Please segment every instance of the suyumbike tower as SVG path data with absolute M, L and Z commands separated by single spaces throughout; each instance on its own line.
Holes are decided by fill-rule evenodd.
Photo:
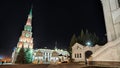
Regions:
M 26 50 L 29 49 L 29 58 L 31 55 L 31 59 L 33 55 L 33 43 L 32 30 L 32 7 L 31 10 L 30 10 L 26 24 L 24 27 L 24 30 L 23 30 L 21 35 L 17 44 L 17 46 L 14 51 L 12 55 L 12 63 L 15 63 L 17 57 L 19 53 L 21 48 L 24 48 L 24 51 L 28 51 Z

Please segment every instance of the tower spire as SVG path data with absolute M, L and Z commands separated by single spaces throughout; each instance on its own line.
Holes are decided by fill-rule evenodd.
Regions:
M 26 25 L 30 25 L 31 27 L 32 15 L 32 7 L 31 7 L 28 17 L 26 24 Z
M 33 7 L 31 7 L 28 17 L 31 17 L 32 19 L 32 11 Z
M 57 46 L 57 42 L 56 40 L 54 49 L 57 50 L 58 49 Z

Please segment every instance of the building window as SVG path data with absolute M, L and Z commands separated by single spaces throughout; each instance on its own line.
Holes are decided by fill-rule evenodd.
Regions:
M 79 58 L 79 54 L 77 54 L 77 58 Z
M 79 49 L 79 46 L 77 46 L 77 49 Z
M 79 55 L 81 59 L 81 52 Z
M 45 51 L 44 54 L 45 56 Z
M 76 59 L 76 55 L 75 53 L 75 57 Z
M 77 48 L 77 49 L 81 49 L 78 45 Z
M 43 59 L 45 59 L 45 56 L 43 56 Z

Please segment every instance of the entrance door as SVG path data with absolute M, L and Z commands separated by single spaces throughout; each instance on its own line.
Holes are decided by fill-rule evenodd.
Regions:
M 93 53 L 91 52 L 93 51 L 89 51 L 89 50 L 85 52 L 85 64 L 89 64 L 88 63 L 87 59 L 89 59 Z
M 46 62 L 48 62 L 48 58 L 46 58 Z

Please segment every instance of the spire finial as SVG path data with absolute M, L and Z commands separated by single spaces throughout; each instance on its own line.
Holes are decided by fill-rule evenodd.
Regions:
M 55 43 L 55 48 L 53 49 L 57 50 L 57 40 Z
M 32 4 L 29 14 L 31 16 L 32 16 L 32 12 L 33 6 Z
M 29 13 L 28 18 L 26 25 L 31 25 L 32 17 L 32 11 L 33 7 L 32 5 Z
M 33 5 L 32 5 L 29 13 L 29 17 L 32 18 L 32 13 Z

